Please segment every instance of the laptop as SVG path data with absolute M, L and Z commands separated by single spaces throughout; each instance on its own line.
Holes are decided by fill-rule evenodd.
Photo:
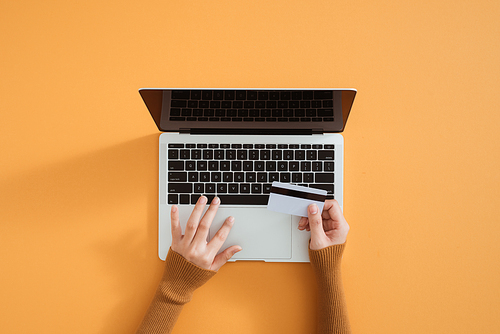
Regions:
M 209 202 L 217 195 L 221 200 L 220 207 L 210 229 L 209 238 L 213 237 L 228 216 L 235 216 L 235 223 L 220 252 L 232 245 L 240 245 L 242 250 L 234 255 L 231 261 L 246 260 L 272 262 L 309 262 L 308 252 L 309 232 L 297 230 L 300 217 L 272 211 L 266 209 L 272 183 L 276 181 L 327 190 L 327 199 L 336 199 L 343 207 L 343 162 L 344 142 L 341 133 L 344 129 L 356 94 L 356 89 L 248 89 L 142 88 L 139 92 L 159 130 L 163 132 L 159 138 L 159 257 L 164 261 L 171 243 L 170 210 L 172 205 L 178 205 L 181 224 L 183 230 L 197 200 L 201 195 L 207 195 Z

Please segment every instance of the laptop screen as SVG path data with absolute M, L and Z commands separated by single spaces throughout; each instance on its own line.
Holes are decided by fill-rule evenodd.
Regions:
M 343 132 L 356 94 L 356 89 L 192 89 L 174 88 L 168 89 L 142 88 L 139 92 L 156 124 L 160 131 L 170 132 L 238 134 L 295 134 L 328 133 Z

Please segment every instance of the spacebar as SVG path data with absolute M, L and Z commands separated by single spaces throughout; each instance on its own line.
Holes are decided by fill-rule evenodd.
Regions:
M 221 205 L 267 205 L 268 201 L 269 195 L 231 195 L 217 194 L 221 201 Z

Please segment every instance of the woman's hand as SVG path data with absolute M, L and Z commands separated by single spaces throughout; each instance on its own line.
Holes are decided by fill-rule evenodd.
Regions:
M 207 244 L 207 238 L 210 227 L 220 204 L 220 199 L 215 197 L 203 217 L 201 215 L 207 202 L 206 196 L 201 196 L 198 200 L 187 222 L 184 236 L 182 233 L 179 218 L 178 208 L 174 205 L 171 210 L 171 219 L 172 241 L 171 249 L 179 254 L 189 261 L 202 268 L 217 271 L 237 252 L 241 251 L 241 246 L 230 246 L 218 255 L 217 253 L 225 241 L 234 223 L 234 217 L 228 217 L 222 226 L 212 239 Z

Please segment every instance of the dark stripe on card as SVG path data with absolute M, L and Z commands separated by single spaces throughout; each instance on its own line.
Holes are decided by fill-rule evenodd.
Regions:
M 305 192 L 295 190 L 287 189 L 276 187 L 272 186 L 274 187 L 271 187 L 271 193 L 294 197 L 298 198 L 307 199 L 320 202 L 324 202 L 326 199 L 326 195 L 323 195 Z

